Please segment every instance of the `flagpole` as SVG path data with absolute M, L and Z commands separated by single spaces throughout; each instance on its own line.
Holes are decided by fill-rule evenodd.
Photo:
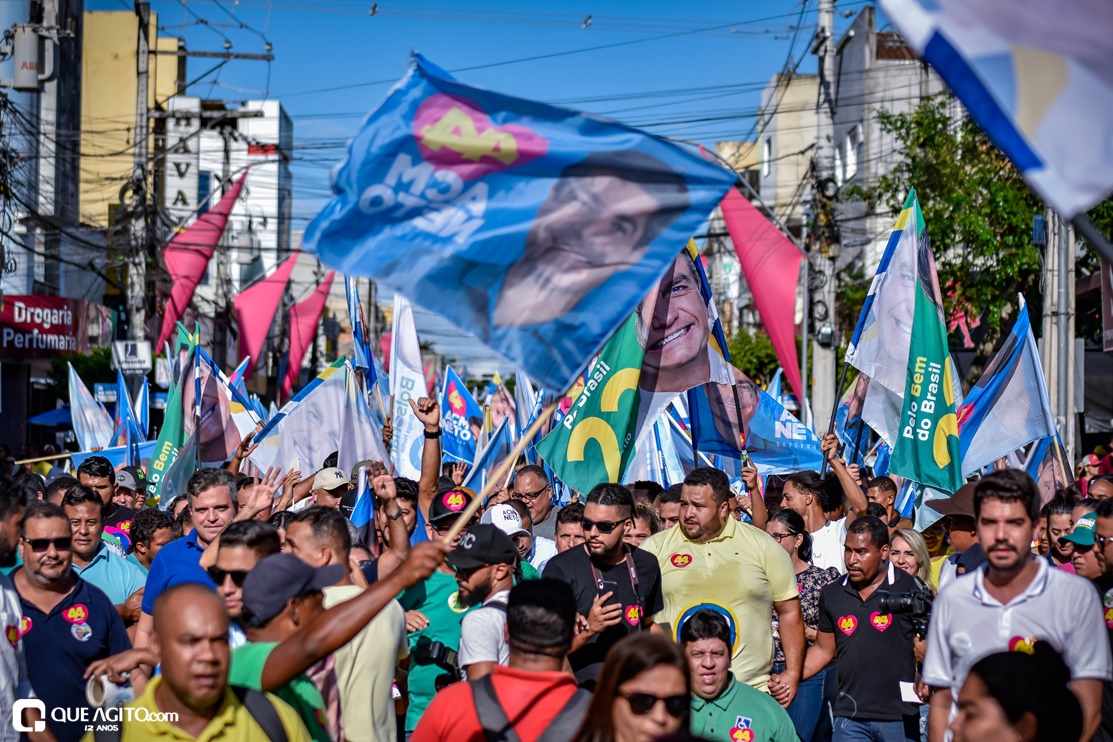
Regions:
M 842 393 L 846 375 L 849 364 L 844 360 L 843 366 L 839 376 L 839 381 L 834 394 L 834 404 L 831 412 L 829 424 L 826 435 L 833 433 L 835 428 L 836 416 Z M 825 455 L 821 465 L 820 475 L 822 476 L 826 473 L 828 466 L 828 461 Z
M 558 399 L 546 407 L 513 448 L 508 456 L 499 463 L 481 491 L 460 514 L 444 539 L 444 543 L 450 544 L 473 516 L 477 513 L 485 499 L 493 493 L 495 486 L 508 472 L 512 472 L 514 463 L 525 448 L 527 442 L 533 438 L 541 427 L 551 416 L 559 403 Z
M 857 459 L 860 448 L 861 439 L 865 424 L 861 417 L 859 417 L 859 428 L 856 435 L 852 458 L 851 458 L 849 463 L 855 463 Z

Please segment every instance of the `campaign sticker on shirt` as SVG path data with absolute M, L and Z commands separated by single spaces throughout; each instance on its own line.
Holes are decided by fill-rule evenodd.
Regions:
M 689 566 L 692 562 L 692 558 L 690 554 L 682 553 L 674 553 L 669 560 L 674 567 L 681 568 Z
M 889 614 L 882 614 L 876 611 L 870 615 L 870 622 L 873 627 L 882 633 L 892 625 L 892 616 Z
M 625 612 L 625 617 L 628 623 L 629 623 L 633 626 L 637 626 L 640 622 L 640 607 L 636 605 L 628 606 Z
M 740 716 L 736 718 L 735 726 L 730 730 L 729 736 L 732 742 L 753 742 L 755 736 L 752 727 L 752 719 Z
M 65 620 L 73 625 L 84 624 L 87 620 L 89 616 L 89 612 L 87 608 L 84 604 L 76 603 L 65 611 L 64 616 Z
M 838 627 L 845 635 L 850 636 L 854 633 L 858 625 L 858 621 L 856 617 L 852 615 L 844 616 L 839 618 L 837 623 Z
M 1104 607 L 1109 608 L 1113 608 L 1113 588 L 1112 588 L 1106 592 L 1103 597 L 1103 603 Z
M 88 641 L 92 634 L 92 630 L 87 623 L 76 623 L 71 626 L 71 633 L 75 639 L 81 642 L 85 642 Z
M 5 629 L 5 636 L 12 647 L 16 649 L 21 635 L 19 627 L 12 625 L 8 625 Z
M 460 603 L 459 598 L 459 592 L 455 591 L 449 596 L 447 602 L 449 609 L 456 613 L 463 613 L 467 611 L 467 608 Z
M 1104 612 L 1104 619 L 1108 628 L 1113 630 L 1113 608 L 1106 608 Z
M 1036 639 L 1032 637 L 1021 637 L 1017 636 L 1010 639 L 1008 646 L 1008 650 L 1012 652 L 1022 652 L 1030 655 L 1034 655 L 1035 649 Z
M 20 636 L 26 635 L 31 629 L 33 625 L 33 622 L 31 618 L 27 616 L 23 616 L 21 621 L 20 628 Z

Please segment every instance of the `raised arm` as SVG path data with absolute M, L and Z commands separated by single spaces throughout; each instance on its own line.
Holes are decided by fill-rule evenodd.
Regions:
M 440 423 L 441 413 L 438 402 L 434 398 L 422 397 L 415 402 L 412 398 L 408 402 L 418 420 L 424 425 L 425 437 L 422 455 L 421 475 L 419 481 L 419 507 L 423 516 L 427 519 L 430 505 L 436 494 L 437 483 L 440 475 L 441 457 L 440 435 L 441 431 Z
M 402 510 L 397 500 L 395 485 L 393 479 L 388 476 L 383 488 L 375 490 L 379 501 L 379 505 L 386 516 L 389 539 L 389 547 L 380 554 L 378 565 L 378 574 L 380 579 L 393 572 L 409 557 L 411 550 L 409 535 L 402 514 Z
M 847 522 L 853 521 L 855 515 L 864 514 L 868 507 L 868 502 L 863 491 L 838 454 L 839 440 L 835 433 L 828 433 L 821 442 L 821 449 L 825 455 L 842 488 L 845 499 L 849 502 L 851 507 L 847 515 Z
M 443 561 L 451 547 L 441 541 L 422 543 L 414 547 L 409 557 L 398 568 L 353 599 L 341 603 L 323 612 L 302 629 L 276 646 L 269 656 L 263 669 L 261 680 L 263 690 L 274 691 L 282 687 L 317 662 L 347 643 L 402 591 L 428 578 Z M 393 480 L 386 474 L 375 479 L 373 486 L 380 495 Z

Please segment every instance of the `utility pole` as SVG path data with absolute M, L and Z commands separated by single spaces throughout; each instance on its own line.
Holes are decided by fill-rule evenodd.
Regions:
M 835 171 L 834 117 L 835 113 L 834 0 L 819 0 L 817 33 L 812 51 L 819 55 L 819 86 L 816 148 L 813 162 L 815 217 L 813 229 L 813 243 L 817 248 L 808 256 L 812 261 L 810 271 L 816 275 L 818 287 L 812 305 L 812 315 L 815 325 L 812 353 L 812 408 L 817 432 L 825 431 L 828 427 L 838 392 L 835 387 L 837 337 L 835 331 L 836 280 L 835 261 L 839 252 L 838 233 L 834 218 L 834 203 L 838 188 Z
M 1053 409 L 1069 466 L 1073 465 L 1076 433 L 1076 417 L 1074 413 L 1075 351 L 1075 287 L 1074 283 L 1075 237 L 1073 227 L 1049 207 L 1044 218 L 1046 250 L 1041 279 L 1044 302 L 1041 361 L 1048 388 L 1048 396 Z
M 127 286 L 129 311 L 128 338 L 132 340 L 146 340 L 147 267 L 148 239 L 147 222 L 148 111 L 149 16 L 150 12 L 149 2 L 135 0 L 134 7 L 138 20 L 136 115 L 135 126 L 134 166 L 132 177 L 131 249 L 129 258 Z
M 230 248 L 226 229 L 214 255 L 215 259 L 214 269 L 216 292 L 217 310 L 214 316 L 214 360 L 223 367 L 227 361 L 228 330 L 231 303 Z M 220 121 L 219 130 L 223 144 L 223 152 L 222 193 L 226 193 L 231 186 L 231 148 L 234 135 L 231 121 Z

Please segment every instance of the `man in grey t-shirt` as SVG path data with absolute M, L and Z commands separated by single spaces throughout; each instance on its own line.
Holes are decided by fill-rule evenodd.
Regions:
M 507 595 L 513 584 L 514 566 L 519 554 L 511 538 L 492 524 L 480 524 L 470 528 L 447 558 L 456 571 L 456 579 L 459 587 L 458 602 L 463 607 L 481 606 L 465 615 L 461 624 L 461 638 L 456 663 L 467 680 L 475 680 L 490 674 L 496 665 L 506 665 L 509 660 L 509 648 L 505 636 Z
M 532 522 L 532 533 L 534 537 L 543 537 L 555 541 L 556 519 L 556 510 L 552 504 L 552 488 L 544 469 L 535 465 L 528 465 L 517 471 L 512 487 L 511 498 L 523 501 L 529 509 Z

